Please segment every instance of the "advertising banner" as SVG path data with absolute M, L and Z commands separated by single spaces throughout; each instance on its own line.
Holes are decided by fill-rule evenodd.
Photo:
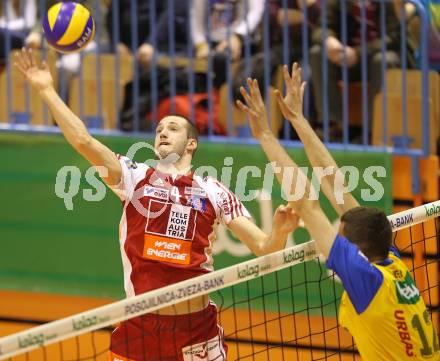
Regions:
M 2 159 L 0 178 L 3 205 L 0 218 L 2 252 L 0 252 L 0 288 L 91 296 L 124 298 L 122 263 L 119 248 L 118 231 L 122 208 L 121 200 L 100 180 L 97 172 L 58 135 L 12 134 L 0 134 L 0 152 Z M 201 141 L 193 162 L 193 169 L 197 174 L 214 176 L 235 193 L 249 211 L 257 225 L 266 233 L 270 233 L 273 213 L 277 206 L 287 202 L 275 177 L 273 168 L 258 145 L 252 144 L 243 145 Z M 360 203 L 380 208 L 390 214 L 392 204 L 391 189 L 391 155 L 382 153 L 337 151 L 332 153 L 338 164 L 344 171 L 346 183 Z M 341 290 L 321 262 L 309 261 L 252 283 L 250 287 L 243 285 L 234 286 L 236 297 L 250 298 L 249 292 L 269 292 L 278 285 L 275 277 L 288 278 L 290 283 L 296 285 L 294 290 L 298 305 L 308 302 L 309 309 L 315 302 L 321 304 Z M 254 257 L 246 246 L 238 241 L 225 226 L 220 225 L 217 230 L 217 239 L 214 243 L 214 269 L 220 269 Z M 154 165 L 154 157 L 149 140 L 120 137 L 98 138 L 116 153 L 133 155 L 134 161 Z M 308 164 L 304 149 L 289 149 L 288 153 L 309 176 L 317 172 Z M 180 210 L 173 222 L 173 232 L 187 231 L 189 222 L 190 214 Z M 315 181 L 315 190 L 328 217 L 337 226 L 337 215 L 319 190 L 319 181 Z M 288 246 L 309 241 L 308 232 L 299 228 L 287 241 Z M 301 259 L 304 255 L 293 253 L 285 256 L 286 262 Z M 284 293 L 278 292 L 279 297 L 291 298 L 292 287 Z M 161 250 L 150 249 L 151 259 L 158 258 Z M 254 271 L 245 269 L 240 271 L 245 276 Z M 185 192 L 192 194 L 198 190 L 189 188 Z M 162 194 L 156 194 L 157 202 L 161 201 Z M 199 209 L 203 209 L 204 204 L 198 204 Z

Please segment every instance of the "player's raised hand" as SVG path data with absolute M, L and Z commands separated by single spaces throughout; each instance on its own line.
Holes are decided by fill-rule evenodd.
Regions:
M 276 210 L 273 219 L 273 227 L 275 231 L 281 233 L 288 234 L 294 231 L 299 225 L 299 217 L 289 205 L 280 205 Z
M 250 122 L 250 126 L 253 136 L 258 139 L 266 132 L 271 132 L 268 124 L 267 113 L 266 108 L 259 89 L 258 82 L 256 79 L 252 80 L 253 79 L 248 78 L 247 83 L 249 87 L 249 94 L 244 87 L 240 87 L 240 91 L 246 103 L 246 105 L 238 99 L 236 102 L 238 108 L 247 114 L 248 114 Z
M 283 100 L 282 93 L 278 90 L 275 90 L 277 101 L 284 116 L 287 119 L 295 126 L 295 122 L 302 121 L 303 119 L 303 101 L 304 91 L 306 83 L 302 81 L 302 70 L 295 61 L 292 67 L 292 74 L 290 75 L 287 65 L 283 65 L 283 73 L 286 90 L 286 95 Z
M 17 52 L 14 61 L 14 66 L 16 66 L 26 79 L 32 87 L 33 86 L 37 91 L 41 91 L 52 86 L 53 86 L 53 79 L 51 75 L 48 66 L 44 61 L 40 66 L 36 61 L 33 54 L 31 49 L 23 48 L 21 52 Z

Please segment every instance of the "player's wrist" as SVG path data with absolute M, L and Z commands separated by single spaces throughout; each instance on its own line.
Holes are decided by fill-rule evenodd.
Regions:
M 45 100 L 51 97 L 55 93 L 56 95 L 56 92 L 53 86 L 53 84 L 49 84 L 51 85 L 48 85 L 39 89 L 38 92 L 40 96 L 43 100 Z
M 267 128 L 262 130 L 261 130 L 258 135 L 257 138 L 259 141 L 268 141 L 273 139 L 271 138 L 275 138 L 272 132 L 269 128 Z
M 306 121 L 306 120 L 302 113 L 299 113 L 288 117 L 287 120 L 294 126 L 295 130 L 297 126 L 299 126 L 303 125 Z
M 283 223 L 275 224 L 274 223 L 273 230 L 273 237 L 276 239 L 281 239 L 287 237 L 290 232 L 291 231 L 286 230 L 285 226 L 286 226 L 285 222 L 281 222 Z
M 266 148 L 267 147 L 272 147 L 272 146 L 276 141 L 277 143 L 277 137 L 276 139 L 273 133 L 272 133 L 270 129 L 266 129 L 261 131 L 255 137 L 258 141 L 262 147 Z

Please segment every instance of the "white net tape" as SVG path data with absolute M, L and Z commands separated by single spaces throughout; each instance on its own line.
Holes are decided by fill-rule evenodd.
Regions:
M 48 345 L 111 325 L 130 318 L 154 311 L 167 306 L 216 291 L 246 281 L 307 261 L 315 259 L 318 255 L 314 240 L 299 245 L 213 272 L 191 279 L 187 280 L 120 301 L 33 328 L 29 330 L 17 333 L 0 339 L 0 360 L 30 351 L 39 347 Z M 440 200 L 431 203 L 392 215 L 388 217 L 394 232 L 436 217 L 440 215 Z

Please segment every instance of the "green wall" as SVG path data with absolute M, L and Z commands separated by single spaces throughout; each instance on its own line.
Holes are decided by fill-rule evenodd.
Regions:
M 2 161 L 0 173 L 1 198 L 3 205 L 0 211 L 0 288 L 123 298 L 122 270 L 118 242 L 118 228 L 121 212 L 121 203 L 108 189 L 103 200 L 96 202 L 86 202 L 82 197 L 82 191 L 91 187 L 85 180 L 84 175 L 89 166 L 59 135 L 41 135 L 17 133 L 0 133 L 0 153 Z M 233 157 L 231 190 L 235 190 L 236 174 L 242 166 L 256 165 L 264 172 L 267 160 L 257 145 L 236 145 L 202 142 L 194 160 L 194 167 L 210 165 L 219 170 L 223 167 L 225 157 Z M 384 188 L 385 196 L 371 205 L 384 209 L 389 214 L 391 207 L 391 185 L 391 157 L 386 154 L 361 152 L 333 152 L 339 165 L 352 165 L 357 167 L 362 175 L 364 169 L 370 165 L 383 166 L 387 171 L 387 178 L 378 178 Z M 82 175 L 79 193 L 73 199 L 73 210 L 66 210 L 64 203 L 55 193 L 55 183 L 57 172 L 64 166 L 79 166 Z M 294 279 L 300 284 L 304 284 L 304 276 L 310 281 L 322 278 L 322 268 L 317 262 L 309 262 L 308 265 L 297 265 L 294 270 Z M 140 139 L 107 137 L 99 139 L 117 153 L 125 154 L 132 143 Z M 225 251 L 215 256 L 216 269 L 248 259 L 252 256 L 236 257 Z M 330 295 L 335 287 L 323 287 L 311 282 L 297 293 L 306 297 L 310 292 L 322 299 L 321 288 L 331 289 Z M 256 200 L 244 203 L 257 221 L 261 225 L 259 204 Z M 302 150 L 290 149 L 290 153 L 300 166 L 307 165 L 305 154 Z M 262 179 L 249 177 L 246 189 L 262 189 Z M 276 182 L 272 192 L 274 208 L 281 203 L 280 190 Z M 144 150 L 137 153 L 136 161 L 144 161 L 151 158 L 151 152 Z M 307 241 L 307 233 L 299 229 L 294 236 L 296 242 Z M 361 181 L 354 193 L 359 200 L 361 188 L 370 188 L 361 177 Z M 322 203 L 331 220 L 336 219 L 335 215 L 325 199 Z M 274 287 L 275 281 L 268 277 L 266 289 Z M 286 270 L 280 277 L 290 277 L 292 270 Z M 255 290 L 265 285 L 259 281 L 255 283 Z

